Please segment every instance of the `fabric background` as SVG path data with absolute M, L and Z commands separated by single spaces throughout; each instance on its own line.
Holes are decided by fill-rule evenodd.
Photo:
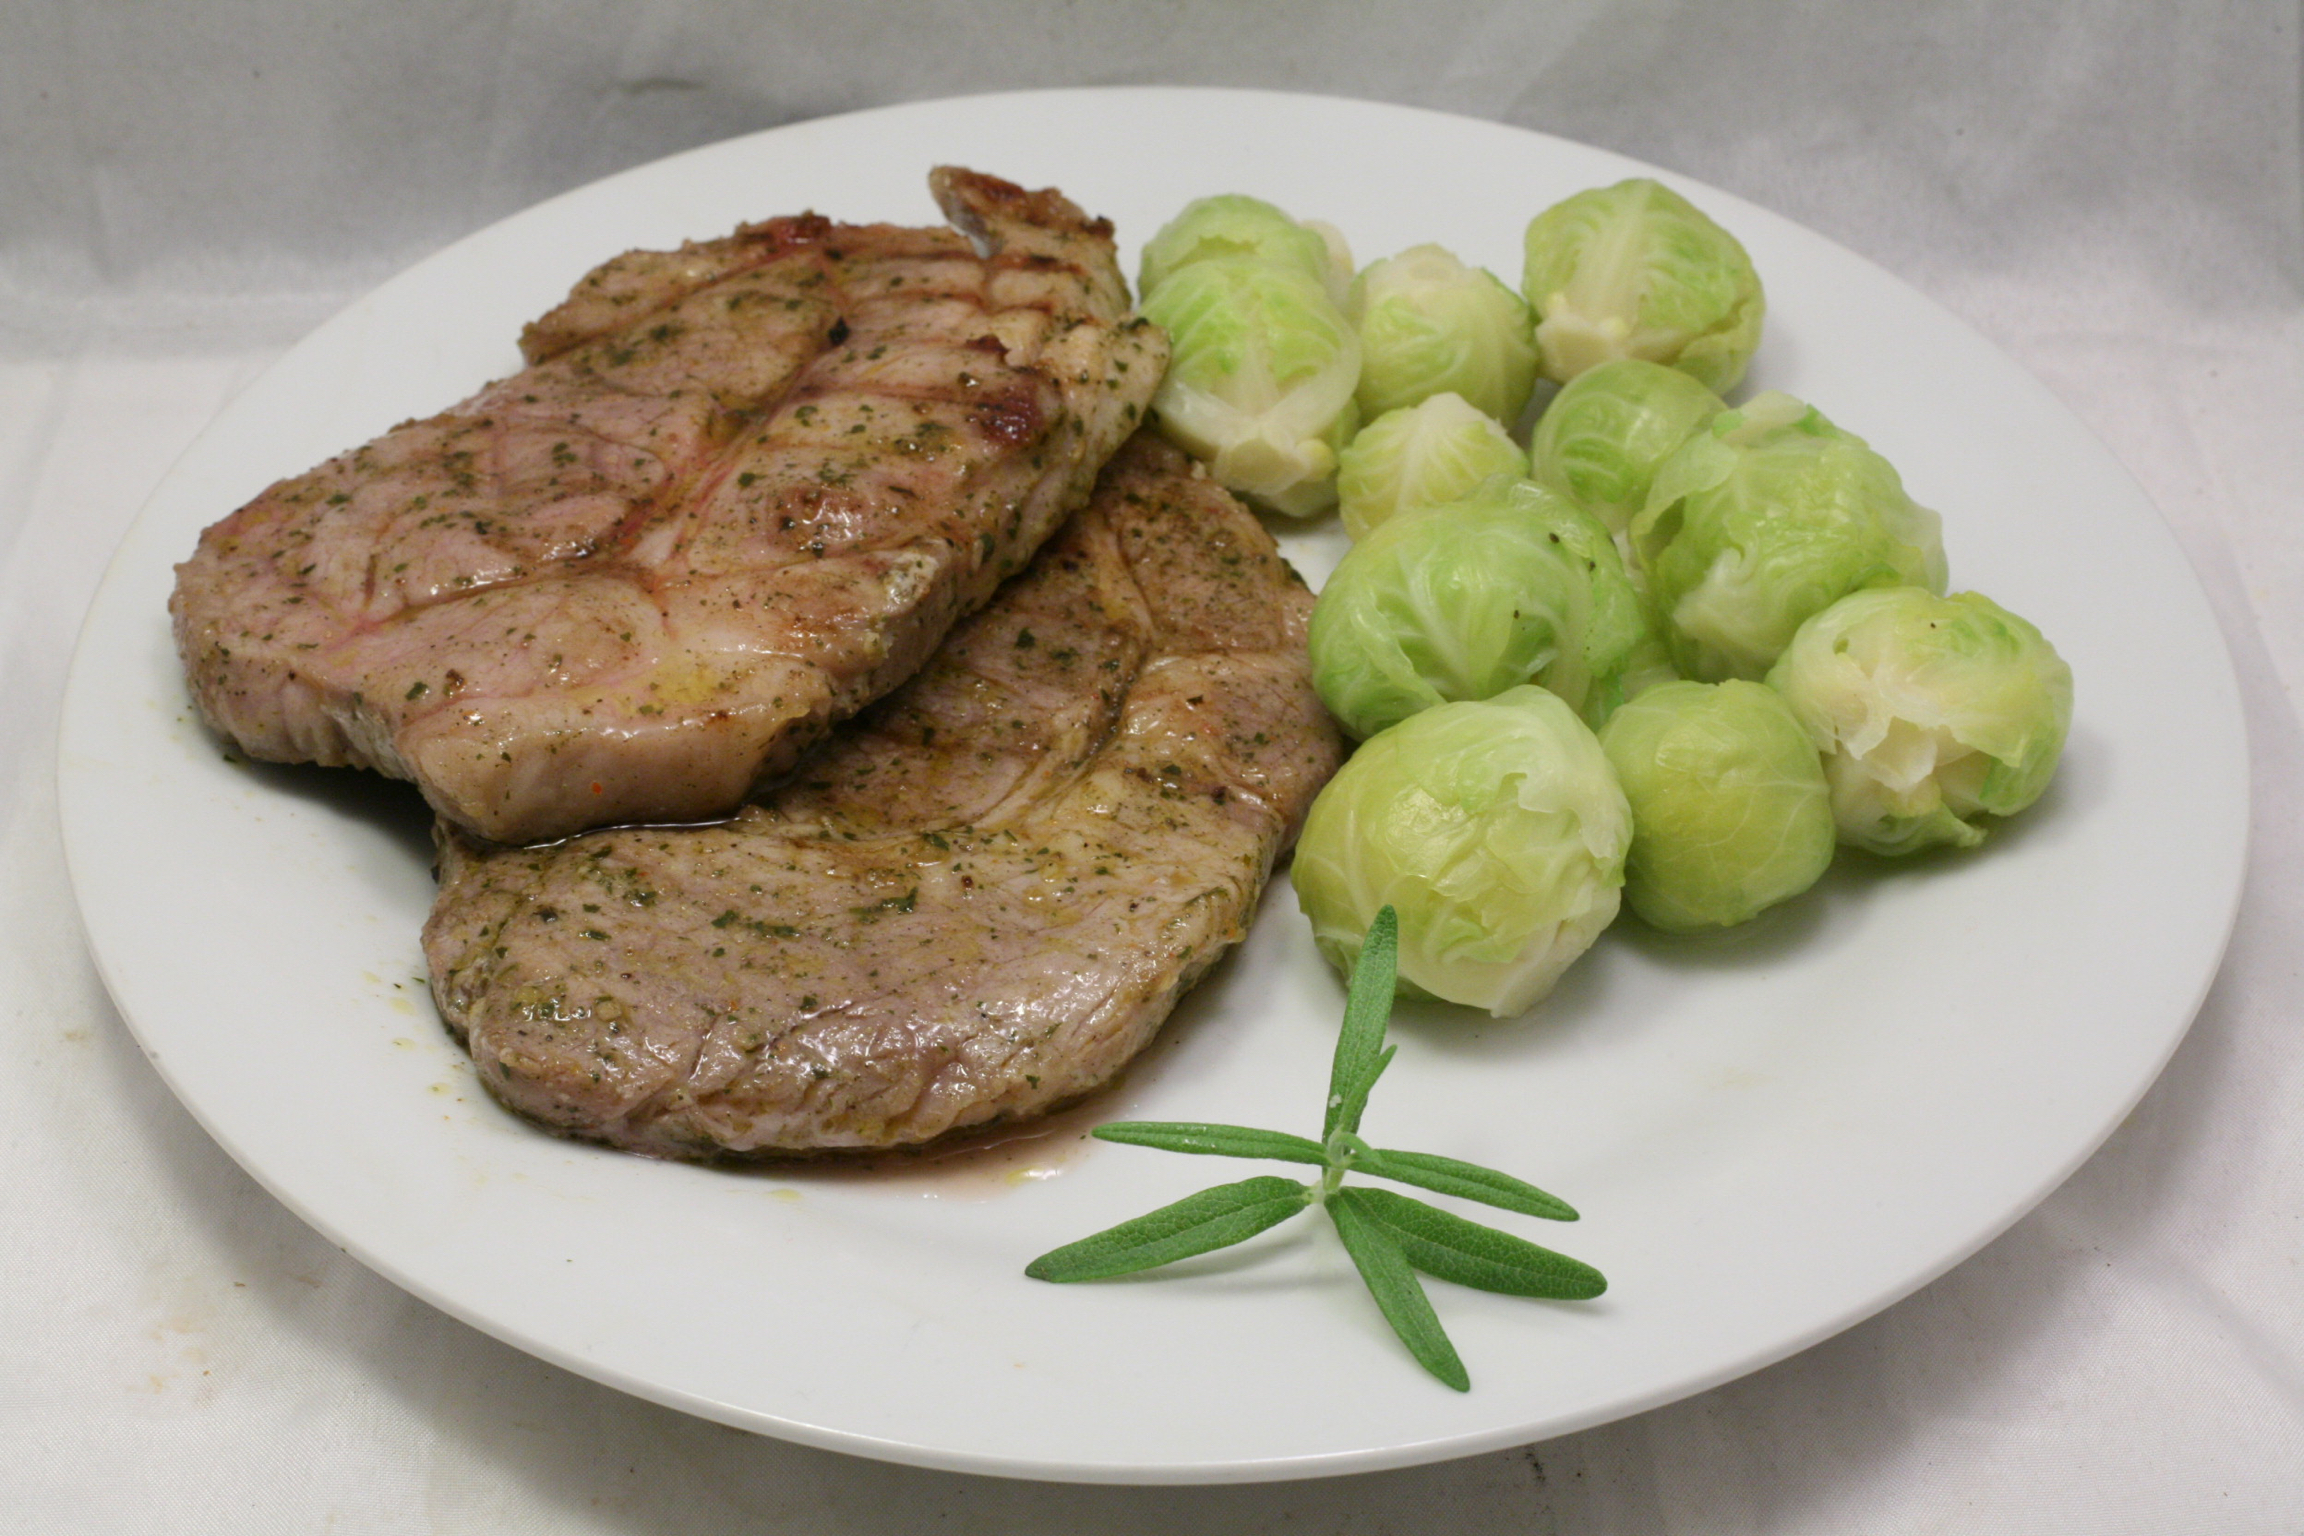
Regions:
M 2304 1060 L 2295 1025 L 2304 889 L 2296 691 L 2304 682 L 2304 229 L 2298 7 L 2280 0 L 2007 0 L 1912 6 L 1853 0 L 1155 1 L 877 0 L 837 7 L 741 0 L 0 0 L 0 719 L 0 1219 L 0 1529 L 34 1532 L 982 1532 L 1923 1533 L 2304 1533 Z M 765 1441 L 648 1405 L 534 1361 L 404 1296 L 300 1224 L 218 1151 L 146 1066 L 86 958 L 58 846 L 53 721 L 76 625 L 115 540 L 176 454 L 244 383 L 313 323 L 413 259 L 539 198 L 689 145 L 859 106 L 1015 87 L 1104 83 L 1232 84 L 1372 97 L 1526 125 L 1645 158 L 1760 202 L 1859 251 L 1961 314 L 2058 392 L 2147 487 L 2190 555 L 2237 659 L 2254 747 L 2254 848 L 2246 900 L 2225 968 L 2165 1076 L 2095 1159 L 2010 1233 L 1909 1301 L 1789 1361 L 1697 1398 L 1548 1444 L 1420 1469 L 1272 1487 L 1150 1490 L 1048 1486 L 908 1470 Z

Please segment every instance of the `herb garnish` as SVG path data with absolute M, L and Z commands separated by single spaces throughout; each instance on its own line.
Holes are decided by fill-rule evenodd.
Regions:
M 1469 1390 L 1469 1376 L 1415 1272 L 1498 1293 L 1555 1299 L 1590 1299 L 1605 1291 L 1606 1279 L 1590 1265 L 1395 1192 L 1343 1185 L 1347 1172 L 1359 1172 L 1547 1219 L 1576 1220 L 1577 1212 L 1565 1202 L 1507 1174 L 1444 1156 L 1373 1148 L 1357 1132 L 1369 1093 L 1398 1050 L 1383 1042 L 1395 992 L 1397 914 L 1387 905 L 1372 923 L 1353 973 L 1329 1086 L 1322 1141 L 1237 1125 L 1113 1121 L 1094 1130 L 1101 1139 L 1184 1153 L 1279 1160 L 1323 1167 L 1321 1178 L 1308 1184 L 1269 1175 L 1215 1187 L 1043 1255 L 1025 1269 L 1028 1277 L 1055 1282 L 1091 1281 L 1146 1270 L 1239 1243 L 1314 1205 L 1324 1208 L 1382 1313 L 1420 1365 L 1458 1391 Z

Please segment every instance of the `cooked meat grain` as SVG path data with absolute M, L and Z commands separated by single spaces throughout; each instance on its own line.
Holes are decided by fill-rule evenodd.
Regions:
M 1108 227 L 1060 197 L 946 167 L 930 180 L 958 230 L 836 225 L 812 214 L 747 226 L 726 239 L 607 262 L 522 338 L 529 367 L 437 417 L 407 424 L 263 495 L 205 532 L 171 599 L 180 654 L 205 718 L 255 758 L 364 766 L 415 781 L 440 815 L 490 838 L 520 842 L 612 823 L 721 816 L 792 763 L 825 729 L 911 675 L 959 616 L 977 607 L 1087 495 L 1098 468 L 1135 425 L 1166 361 L 1161 333 L 1131 318 Z
M 1242 934 L 1274 863 L 1341 755 L 1337 735 L 1310 684 L 1302 634 L 1311 599 L 1261 526 L 1175 449 L 1140 436 L 1107 469 L 1094 501 L 912 680 L 826 744 L 783 791 L 717 827 L 597 831 L 548 848 L 497 848 L 442 826 L 442 889 L 424 938 L 437 1002 L 494 1094 L 557 1132 L 659 1155 L 703 1158 L 913 1145 L 956 1129 L 1037 1113 L 1106 1082 L 1149 1040 L 1184 989 Z

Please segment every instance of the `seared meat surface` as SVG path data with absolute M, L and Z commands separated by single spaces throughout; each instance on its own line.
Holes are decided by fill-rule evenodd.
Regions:
M 1098 468 L 1134 427 L 1166 361 L 1164 337 L 1130 315 L 1108 228 L 1061 198 L 947 167 L 930 180 L 956 230 L 839 225 L 809 214 L 744 227 L 727 239 L 609 261 L 522 337 L 528 367 L 435 418 L 410 423 L 265 493 L 205 532 L 171 599 L 179 651 L 205 718 L 256 758 L 370 767 L 415 781 L 441 816 L 495 840 L 526 841 L 614 823 L 723 816 L 839 720 L 897 685 L 1087 496 Z
M 1035 1114 L 1108 1081 L 1151 1037 L 1178 997 L 1243 931 L 1274 864 L 1341 755 L 1339 740 L 1311 686 L 1302 635 L 1311 599 L 1257 521 L 1172 447 L 1147 434 L 1126 446 L 1105 473 L 1093 502 L 913 679 L 823 746 L 783 791 L 715 827 L 600 830 L 543 849 L 492 846 L 442 824 L 442 890 L 424 936 L 436 1000 L 493 1093 L 518 1112 L 565 1134 L 659 1155 L 704 1158 L 914 1145 L 959 1128 Z

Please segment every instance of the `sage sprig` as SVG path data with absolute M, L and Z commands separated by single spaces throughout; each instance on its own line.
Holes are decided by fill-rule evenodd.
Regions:
M 1590 1265 L 1390 1190 L 1344 1185 L 1348 1172 L 1372 1176 L 1550 1220 L 1577 1220 L 1569 1204 L 1511 1175 L 1444 1156 L 1371 1147 L 1358 1133 L 1368 1096 L 1398 1050 L 1384 1042 L 1395 990 L 1398 919 L 1389 905 L 1373 921 L 1352 975 L 1331 1073 L 1321 1140 L 1251 1127 L 1185 1122 L 1112 1122 L 1093 1132 L 1101 1139 L 1182 1153 L 1280 1161 L 1320 1167 L 1319 1177 L 1306 1183 L 1269 1175 L 1217 1186 L 1040 1256 L 1025 1269 L 1028 1277 L 1055 1282 L 1093 1281 L 1151 1269 L 1244 1241 L 1315 1205 L 1325 1210 L 1383 1316 L 1419 1363 L 1442 1382 L 1463 1392 L 1470 1378 L 1416 1274 L 1424 1274 L 1491 1292 L 1552 1299 L 1590 1299 L 1605 1291 L 1606 1279 Z

